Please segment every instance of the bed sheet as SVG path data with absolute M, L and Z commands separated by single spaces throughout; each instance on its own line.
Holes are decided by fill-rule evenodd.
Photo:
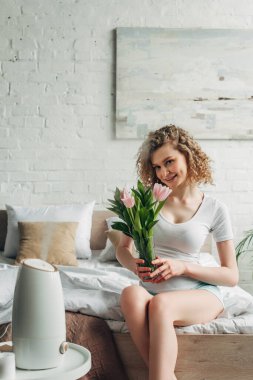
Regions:
M 137 276 L 121 266 L 116 262 L 109 262 L 103 263 L 98 261 L 99 251 L 95 251 L 90 259 L 82 260 L 78 260 L 79 267 L 74 267 L 58 266 L 62 283 L 65 305 L 66 310 L 85 314 L 98 317 L 105 319 L 112 331 L 126 332 L 127 328 L 119 304 L 120 296 L 122 289 L 129 285 L 139 283 Z M 245 333 L 249 334 L 253 333 L 253 297 L 238 286 L 233 287 L 220 287 L 224 298 L 225 310 L 219 317 L 211 322 L 204 324 L 197 324 L 185 327 L 176 328 L 177 334 L 190 333 L 220 334 L 225 333 Z M 10 264 L 10 261 L 0 257 L 0 324 L 10 322 L 11 318 L 13 297 L 16 279 L 19 267 Z

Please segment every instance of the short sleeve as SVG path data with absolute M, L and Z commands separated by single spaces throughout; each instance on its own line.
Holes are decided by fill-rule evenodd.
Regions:
M 232 228 L 231 221 L 228 209 L 226 205 L 220 202 L 217 202 L 216 206 L 214 209 L 214 215 L 212 224 L 210 232 L 212 232 L 214 240 L 217 242 L 219 242 L 233 239 L 233 232 Z

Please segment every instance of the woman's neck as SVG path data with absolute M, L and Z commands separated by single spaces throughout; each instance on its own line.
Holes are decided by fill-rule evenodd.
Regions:
M 174 190 L 173 189 L 168 198 L 168 201 L 174 202 L 177 203 L 177 202 L 185 204 L 195 199 L 201 199 L 203 198 L 203 194 L 195 184 L 193 185 L 183 186 L 185 187 L 181 188 L 179 187 Z

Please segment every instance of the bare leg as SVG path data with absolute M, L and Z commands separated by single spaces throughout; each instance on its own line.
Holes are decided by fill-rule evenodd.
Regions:
M 159 306 L 160 300 L 156 295 L 150 304 L 149 317 L 150 342 L 149 380 L 172 380 L 176 379 L 174 373 L 178 350 L 178 346 L 177 339 L 173 323 L 172 316 L 168 311 L 159 310 L 162 306 L 162 302 Z
M 149 337 L 148 314 L 148 308 L 149 302 L 153 296 L 148 293 L 143 287 L 137 285 L 133 285 L 124 289 L 121 296 L 121 308 L 123 313 L 129 330 L 132 338 L 140 353 L 143 359 L 147 366 L 149 365 Z
M 162 293 L 155 296 L 149 301 L 149 322 L 150 344 L 149 367 L 149 380 L 176 380 L 174 373 L 177 355 L 177 340 L 174 328 L 174 325 L 183 326 L 198 323 L 204 323 L 216 318 L 218 314 L 222 311 L 223 307 L 221 303 L 216 296 L 205 290 L 189 290 L 185 291 L 179 291 Z
M 219 300 L 210 292 L 203 290 L 192 290 L 168 292 L 159 294 L 153 297 L 144 288 L 134 285 L 124 289 L 121 298 L 121 307 L 133 340 L 146 364 L 149 368 L 149 380 L 177 380 L 174 373 L 177 356 L 177 338 L 175 333 L 174 326 L 183 326 L 198 323 L 204 323 L 216 318 L 218 314 L 222 311 L 223 307 Z

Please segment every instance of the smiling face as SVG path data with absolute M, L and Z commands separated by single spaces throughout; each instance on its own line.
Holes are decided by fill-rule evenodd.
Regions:
M 181 185 L 187 185 L 187 164 L 185 156 L 180 152 L 176 149 L 173 146 L 169 141 L 160 147 L 154 151 L 151 157 L 152 166 L 157 178 L 163 183 L 167 186 L 172 189 Z
M 183 183 L 185 180 L 185 185 L 193 185 L 213 183 L 211 166 L 211 162 L 209 158 L 195 139 L 185 130 L 174 125 L 167 125 L 157 130 L 149 133 L 139 149 L 136 163 L 138 176 L 142 181 L 145 186 L 153 186 L 159 180 L 171 187 L 178 183 Z M 164 169 L 164 162 L 161 160 L 169 157 L 167 164 L 168 171 L 168 175 L 164 176 L 162 172 Z M 176 175 L 172 177 L 173 172 Z M 156 168 L 154 171 L 154 165 Z

